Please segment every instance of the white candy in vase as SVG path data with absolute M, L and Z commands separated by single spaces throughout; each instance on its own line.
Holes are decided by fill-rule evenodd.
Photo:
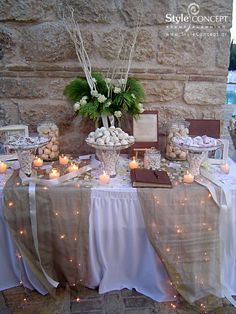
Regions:
M 95 144 L 103 146 L 104 145 L 111 146 L 119 146 L 123 145 L 123 146 L 134 143 L 136 139 L 132 136 L 130 136 L 120 128 L 116 128 L 112 126 L 108 129 L 104 127 L 98 128 L 94 131 L 89 133 L 87 139 L 86 138 L 87 143 L 91 144 Z

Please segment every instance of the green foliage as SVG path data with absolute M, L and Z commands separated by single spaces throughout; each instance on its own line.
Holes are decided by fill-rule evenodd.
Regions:
M 119 112 L 123 113 L 127 113 L 136 118 L 143 109 L 141 103 L 144 99 L 145 95 L 143 88 L 139 81 L 133 78 L 129 78 L 125 86 L 123 81 L 119 80 L 106 81 L 101 73 L 93 72 L 92 76 L 96 81 L 96 89 L 99 95 L 93 96 L 91 95 L 90 88 L 85 78 L 78 78 L 72 81 L 67 85 L 65 86 L 64 93 L 70 101 L 74 103 L 76 113 L 89 118 L 95 120 L 103 114 L 108 115 L 115 115 Z M 119 92 L 115 93 L 117 88 L 120 88 Z M 103 97 L 102 100 L 98 97 Z
M 230 71 L 236 70 L 236 44 L 232 43 L 234 42 L 232 40 L 230 47 L 230 53 L 229 68 Z
M 85 78 L 79 78 L 72 81 L 67 85 L 66 86 L 64 90 L 64 95 L 66 95 L 70 101 L 75 102 L 80 100 L 83 96 L 90 95 L 90 89 L 88 84 Z

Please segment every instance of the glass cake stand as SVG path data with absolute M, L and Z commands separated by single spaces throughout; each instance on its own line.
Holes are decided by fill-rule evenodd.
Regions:
M 34 137 L 23 137 L 13 138 L 7 141 L 5 144 L 9 149 L 12 149 L 17 152 L 18 158 L 20 165 L 20 169 L 28 176 L 30 176 L 32 172 L 32 164 L 36 149 L 45 145 L 50 141 L 50 138 L 46 137 L 36 136 L 32 136 Z
M 222 143 L 220 140 L 217 140 L 217 145 L 211 146 L 204 145 L 198 146 L 193 146 L 182 143 L 181 144 L 179 143 L 177 138 L 173 138 L 172 141 L 174 145 L 178 147 L 187 152 L 187 160 L 189 164 L 189 171 L 192 175 L 196 176 L 200 175 L 200 167 L 203 161 L 207 158 L 208 154 L 210 151 L 214 151 L 221 147 Z
M 89 143 L 86 139 L 86 143 L 90 146 L 96 149 L 96 155 L 98 158 L 103 164 L 104 169 L 109 176 L 110 174 L 110 177 L 115 177 L 116 175 L 116 166 L 120 153 L 121 150 L 126 149 L 133 145 L 135 143 L 130 143 L 126 145 L 115 146 L 102 145 L 98 145 L 93 143 Z

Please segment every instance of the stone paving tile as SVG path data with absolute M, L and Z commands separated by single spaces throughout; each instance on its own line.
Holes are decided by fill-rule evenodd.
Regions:
M 95 290 L 80 287 L 77 291 L 72 291 L 70 295 L 66 289 L 58 288 L 57 291 L 56 298 L 53 298 L 49 295 L 43 296 L 34 291 L 30 291 L 21 287 L 5 290 L 2 297 L 0 294 L 0 314 L 71 314 L 69 313 L 76 314 L 199 314 L 200 312 L 191 309 L 189 305 L 180 299 L 176 309 L 172 308 L 171 303 L 173 302 L 156 302 L 151 299 L 140 294 L 135 291 L 125 289 L 121 291 L 114 291 L 101 295 Z M 208 313 L 211 314 L 236 314 L 236 308 L 234 308 L 224 299 L 223 306 L 215 311 Z M 10 312 L 4 312 L 5 306 L 9 307 Z M 75 301 L 78 296 L 80 300 L 80 302 Z
M 133 308 L 131 307 L 140 308 L 145 308 L 147 307 L 154 308 L 154 302 L 153 300 L 143 296 L 139 296 L 139 297 L 128 298 L 124 298 L 125 307 L 128 308 Z
M 5 300 L 3 295 L 0 291 L 0 314 L 11 314 L 11 313 L 5 302 Z
M 72 302 L 71 305 L 71 311 L 72 313 L 76 313 L 80 311 L 87 311 L 102 310 L 103 304 L 102 300 L 98 299 L 92 299 L 88 300 L 80 300 L 80 302 Z
M 106 314 L 111 314 L 109 313 L 116 314 L 124 313 L 124 304 L 123 299 L 120 292 L 118 292 L 111 294 L 112 295 L 106 294 L 104 296 L 104 300 L 103 309 Z

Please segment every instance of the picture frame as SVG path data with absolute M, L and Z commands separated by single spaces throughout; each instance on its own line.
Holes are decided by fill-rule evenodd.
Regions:
M 133 119 L 132 124 L 132 133 L 135 138 L 135 143 L 131 148 L 131 150 L 130 155 L 134 155 L 137 157 L 139 153 L 142 154 L 144 153 L 146 149 L 148 149 L 152 147 L 159 149 L 159 143 L 158 120 L 158 111 L 144 111 L 143 113 L 139 115 L 139 119 Z
M 28 137 L 29 135 L 28 126 L 26 125 L 19 124 L 15 125 L 11 125 L 0 127 L 0 160 L 2 161 L 6 161 L 13 160 L 17 159 L 17 155 L 16 152 L 11 149 L 11 150 L 6 147 L 5 147 L 4 143 L 12 137 L 18 137 L 23 136 Z
M 220 164 L 225 161 L 226 161 L 228 157 L 229 145 L 229 140 L 225 139 L 220 139 L 219 142 L 220 140 L 222 144 L 220 148 L 215 151 L 211 152 L 209 152 L 207 160 L 208 164 Z

